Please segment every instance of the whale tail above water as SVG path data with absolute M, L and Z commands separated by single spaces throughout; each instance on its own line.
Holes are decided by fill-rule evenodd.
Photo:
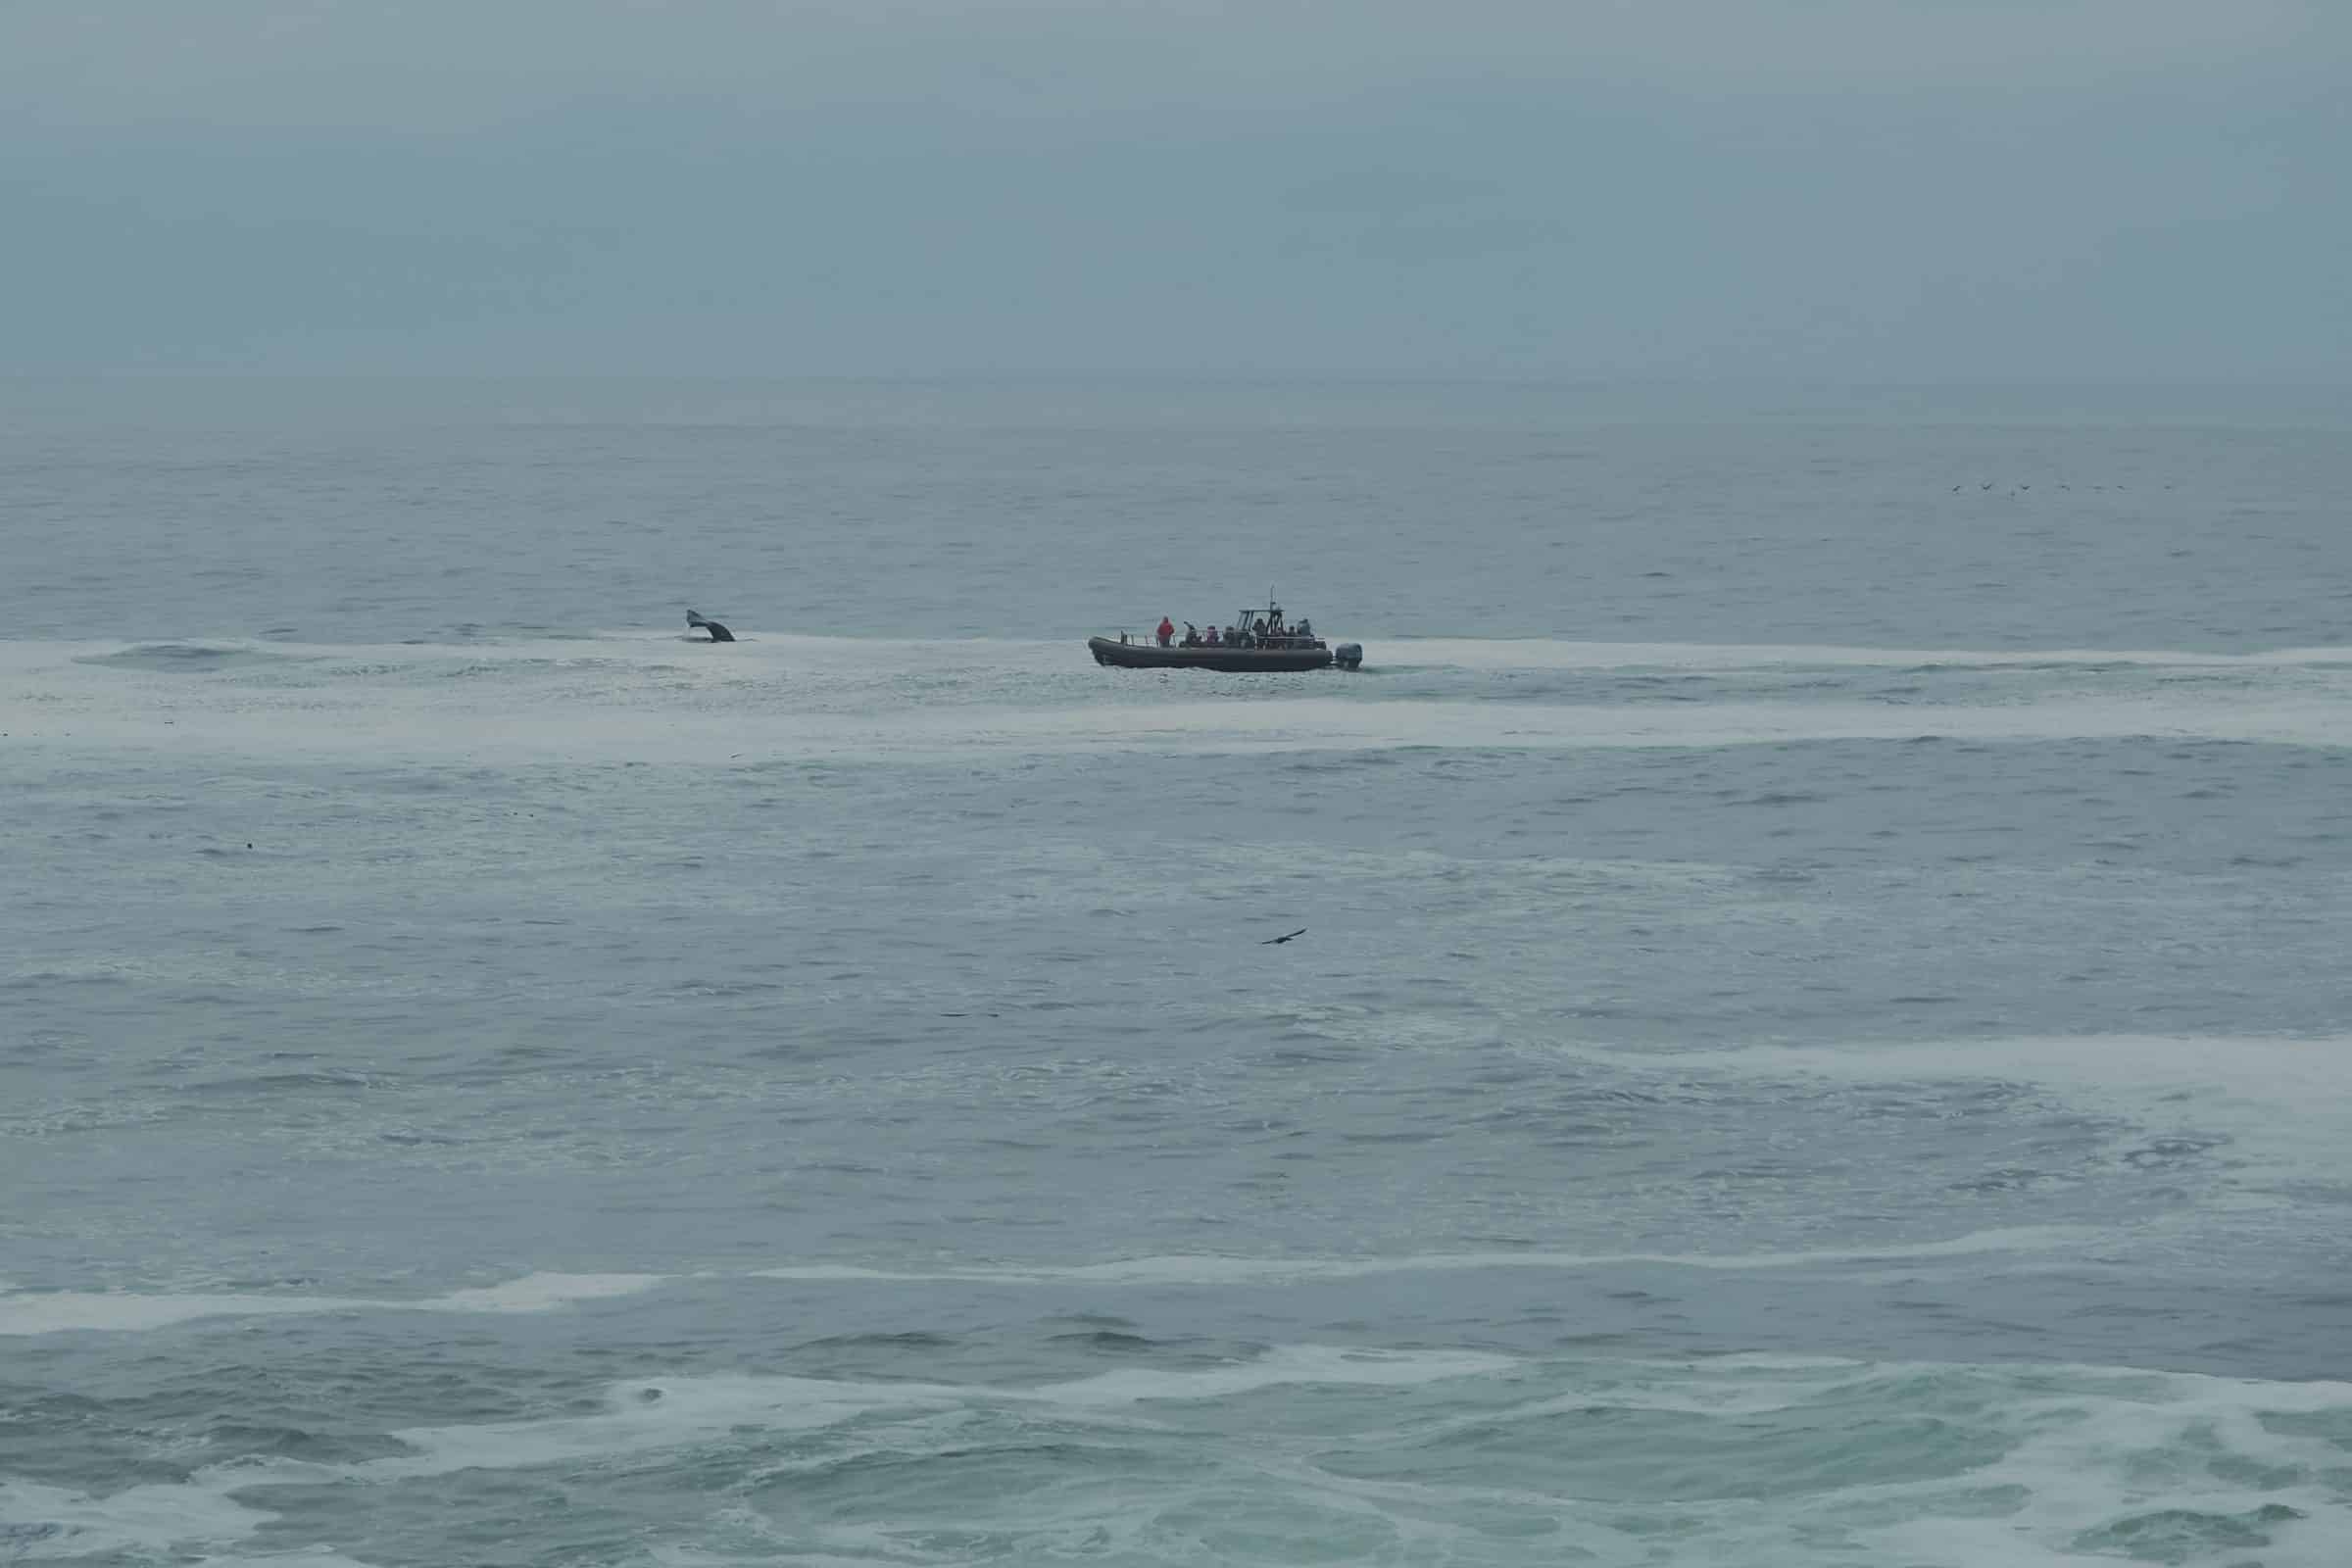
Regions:
M 735 640 L 733 634 L 722 624 L 702 616 L 699 612 L 689 610 L 686 618 L 690 628 L 700 627 L 709 631 L 710 642 L 731 642 Z

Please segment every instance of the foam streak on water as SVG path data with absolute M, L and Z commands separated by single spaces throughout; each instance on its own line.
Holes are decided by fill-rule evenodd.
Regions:
M 2328 1566 L 2352 1558 L 2352 998 L 2339 979 L 2352 929 L 2352 559 L 2345 410 L 2062 413 L 1601 404 L 1553 389 L 1226 389 L 1167 403 L 1109 390 L 667 389 L 653 408 L 617 388 L 184 390 L 6 396 L 0 477 L 59 528 L 14 544 L 0 594 L 0 1562 L 358 1564 L 1162 1563 Z M 1243 677 L 1098 669 L 1079 640 L 1101 624 L 1228 616 L 1265 578 L 1368 656 L 1361 674 Z M 728 620 L 737 644 L 686 642 L 686 603 Z

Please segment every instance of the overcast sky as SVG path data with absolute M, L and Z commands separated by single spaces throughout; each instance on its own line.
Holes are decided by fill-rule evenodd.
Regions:
M 1942 379 L 2352 379 L 2352 0 L 0 0 L 0 337 L 15 368 L 831 374 L 1097 369 Z

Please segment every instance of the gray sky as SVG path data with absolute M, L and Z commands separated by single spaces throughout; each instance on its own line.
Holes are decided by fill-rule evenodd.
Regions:
M 1401 0 L 1102 3 L 979 0 L 0 0 L 0 327 L 19 369 L 249 367 L 292 370 L 884 373 L 1049 369 L 1308 370 L 1832 378 L 2352 378 L 2352 5 L 2338 0 Z

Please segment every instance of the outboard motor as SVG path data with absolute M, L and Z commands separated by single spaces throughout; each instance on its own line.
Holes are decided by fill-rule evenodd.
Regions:
M 1360 645 L 1353 643 L 1344 643 L 1337 646 L 1332 653 L 1336 666 L 1352 671 L 1360 667 L 1363 655 Z

